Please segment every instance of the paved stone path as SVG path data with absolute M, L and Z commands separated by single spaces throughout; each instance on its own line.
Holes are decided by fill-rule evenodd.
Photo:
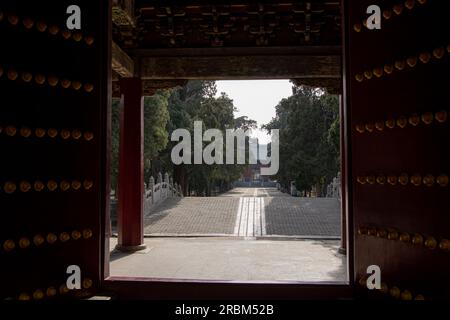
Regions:
M 261 197 L 241 197 L 239 201 L 239 205 L 235 222 L 234 235 L 245 237 L 255 237 L 262 236 L 266 235 L 266 226 L 264 210 L 264 199 Z
M 187 197 L 180 199 L 169 199 L 144 218 L 145 228 L 145 233 L 154 236 L 237 236 L 249 238 L 260 237 L 286 237 L 286 236 L 336 239 L 340 237 L 340 208 L 338 199 L 322 198 L 297 198 L 280 192 L 274 188 L 236 188 L 218 197 Z
M 212 236 L 227 235 L 233 235 L 234 231 L 235 222 L 239 204 L 239 198 L 203 197 L 186 197 L 184 198 L 170 198 L 148 215 L 144 217 L 144 234 L 159 235 L 186 235 L 195 236 L 208 235 Z
M 320 281 L 346 281 L 346 258 L 337 252 L 340 242 L 335 240 L 299 240 L 295 241 L 271 240 L 246 241 L 238 238 L 232 239 L 221 237 L 215 238 L 145 238 L 146 250 L 130 253 L 113 251 L 111 255 L 111 276 L 120 276 L 181 279 L 216 280 L 251 281 L 303 281 L 307 282 Z M 118 240 L 113 237 L 110 244 L 113 250 Z
M 283 197 L 290 198 L 291 196 L 285 193 L 280 192 L 280 191 L 275 188 L 235 188 L 219 196 L 222 197 Z
M 329 238 L 330 237 L 340 237 L 341 220 L 340 211 L 340 204 L 338 200 L 333 198 L 299 198 L 295 197 L 283 198 L 274 198 L 265 199 L 266 224 L 267 234 L 271 235 L 290 236 L 295 236 L 300 235 Z

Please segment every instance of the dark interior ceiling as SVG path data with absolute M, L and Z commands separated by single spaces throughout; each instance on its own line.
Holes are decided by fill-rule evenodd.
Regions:
M 178 1 L 126 0 L 116 0 L 116 5 L 114 11 L 114 39 L 123 49 L 134 48 L 146 49 L 157 48 L 255 47 L 274 46 L 335 46 L 341 44 L 340 13 L 340 1 L 313 0 L 309 1 L 247 1 L 243 0 L 215 1 L 185 0 Z
M 251 79 L 289 78 L 299 85 L 322 86 L 333 92 L 340 92 L 341 80 L 341 9 L 339 0 L 282 1 L 262 0 L 258 1 L 250 0 L 113 0 L 113 68 L 116 80 L 122 77 L 136 76 L 146 81 L 145 87 L 152 93 L 154 86 L 171 86 L 166 80 L 175 79 Z

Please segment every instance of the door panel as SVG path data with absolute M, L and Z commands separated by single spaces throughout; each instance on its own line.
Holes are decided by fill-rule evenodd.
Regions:
M 107 162 L 107 118 L 109 91 L 109 36 L 109 1 L 78 0 L 74 1 L 26 0 L 22 1 L 2 0 L 0 6 L 0 38 L 3 46 L 0 52 L 0 141 L 1 150 L 0 165 L 0 209 L 2 221 L 0 225 L 0 275 L 1 279 L 0 298 L 23 299 L 58 298 L 68 296 L 82 297 L 92 294 L 99 285 L 104 271 L 102 263 L 102 238 L 107 200 L 105 189 L 108 183 L 106 174 Z M 69 291 L 64 287 L 67 278 L 66 269 L 69 265 L 77 265 L 81 268 L 82 290 Z M 81 30 L 68 31 L 66 23 L 70 15 L 66 13 L 69 6 L 76 4 L 81 8 Z
M 385 1 L 376 3 L 372 1 L 350 0 L 346 2 L 346 84 L 346 100 L 348 104 L 351 144 L 350 172 L 353 210 L 355 278 L 356 283 L 366 275 L 366 268 L 370 265 L 378 265 L 381 269 L 381 278 L 388 288 L 386 296 L 408 299 L 422 294 L 426 298 L 441 298 L 450 296 L 450 276 L 448 272 L 450 257 L 448 242 L 450 235 L 450 193 L 448 183 L 448 176 L 450 172 L 450 150 L 448 146 L 450 135 L 449 115 L 450 55 L 450 35 L 447 16 L 450 11 L 450 3 L 446 1 Z M 363 20 L 369 16 L 366 12 L 367 6 L 378 3 L 382 11 L 381 30 L 370 30 L 364 26 Z M 364 286 L 359 286 L 359 294 L 364 295 L 369 291 Z M 383 297 L 382 292 L 370 293 L 369 297 Z

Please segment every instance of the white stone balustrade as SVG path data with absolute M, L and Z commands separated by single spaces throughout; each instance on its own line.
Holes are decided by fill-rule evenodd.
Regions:
M 338 174 L 333 180 L 327 187 L 327 195 L 325 196 L 332 198 L 336 198 L 340 199 L 341 197 L 341 175 L 339 171 Z
M 167 172 L 164 176 L 164 180 L 161 172 L 157 176 L 156 184 L 154 177 L 150 177 L 148 185 L 145 185 L 144 202 L 144 215 L 148 213 L 157 205 L 161 203 L 166 199 L 172 197 L 183 197 L 181 190 L 181 186 L 176 183 L 177 182 L 173 183 L 173 178 L 171 178 Z

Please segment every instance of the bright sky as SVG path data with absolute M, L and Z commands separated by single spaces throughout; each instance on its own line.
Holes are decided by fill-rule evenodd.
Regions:
M 287 80 L 229 80 L 225 81 L 216 81 L 217 89 L 217 95 L 224 91 L 233 101 L 235 107 L 239 110 L 235 113 L 235 117 L 246 115 L 249 119 L 257 120 L 258 127 L 269 122 L 275 115 L 275 107 L 281 99 L 289 97 L 292 93 L 292 84 Z M 265 144 L 270 142 L 270 137 L 263 130 L 258 130 L 252 136 L 258 137 L 261 144 Z

